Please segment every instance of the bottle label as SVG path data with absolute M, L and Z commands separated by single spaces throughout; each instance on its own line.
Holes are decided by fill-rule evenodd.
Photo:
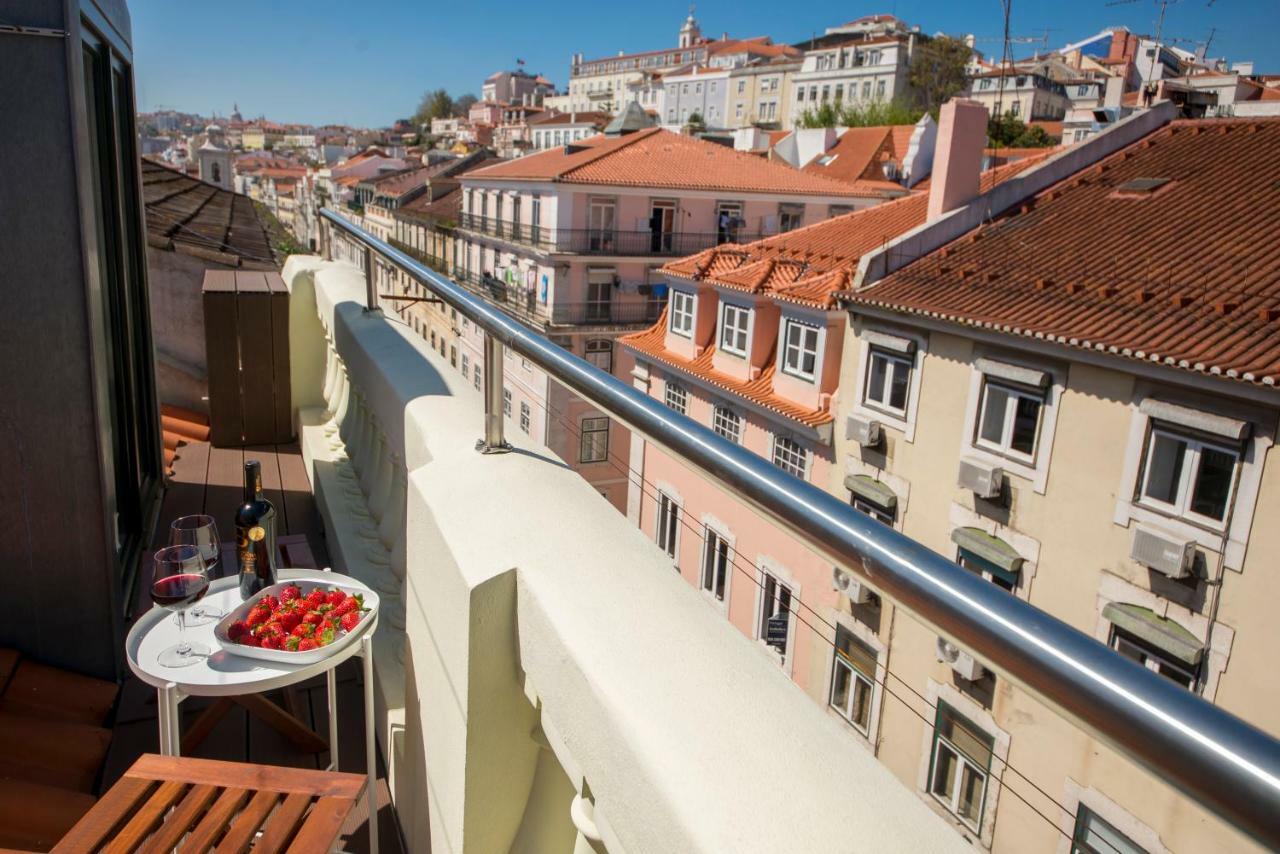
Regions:
M 265 536 L 265 529 L 261 526 L 255 526 L 249 530 L 248 537 L 251 541 L 256 542 L 263 540 Z

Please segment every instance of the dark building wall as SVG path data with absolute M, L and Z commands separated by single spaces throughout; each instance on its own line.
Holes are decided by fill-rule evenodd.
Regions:
M 69 39 L 0 34 L 0 213 L 0 427 L 0 598 L 6 614 L 0 621 L 0 646 L 13 647 L 41 661 L 108 678 L 116 676 L 122 651 L 120 571 L 116 563 L 115 535 L 106 516 L 103 458 L 95 382 L 91 303 L 84 266 L 76 128 L 72 52 L 79 50 L 75 20 L 67 21 L 63 3 L 50 0 L 0 0 L 0 19 L 16 24 L 74 31 Z

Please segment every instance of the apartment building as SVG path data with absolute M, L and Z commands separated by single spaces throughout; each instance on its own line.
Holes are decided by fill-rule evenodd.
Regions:
M 1063 119 L 1072 103 L 1065 85 L 1042 74 L 1014 69 L 987 71 L 973 77 L 966 97 L 984 105 L 992 115 L 998 112 L 1027 121 L 1043 120 L 1054 121 Z
M 449 164 L 445 162 L 432 167 L 421 165 L 410 166 L 406 169 L 376 176 L 355 184 L 354 204 L 364 211 L 364 227 L 384 240 L 389 239 L 396 231 L 395 211 L 425 193 L 433 170 L 440 170 Z
M 823 104 L 886 102 L 909 94 L 908 70 L 918 35 L 914 32 L 904 32 L 902 23 L 892 16 L 874 16 L 886 20 L 859 25 L 855 30 L 848 29 L 857 22 L 841 27 L 829 28 L 823 36 L 803 44 L 805 51 L 801 68 L 792 75 L 791 120 L 792 124 L 807 110 L 815 110 Z
M 883 201 L 880 196 L 710 143 L 655 128 L 631 130 L 643 117 L 634 105 L 604 134 L 463 175 L 463 211 L 458 234 L 464 246 L 458 279 L 595 364 L 624 376 L 626 371 L 613 342 L 619 334 L 653 323 L 666 301 L 666 283 L 657 271 L 664 260 L 724 243 L 738 243 Z M 525 431 L 579 468 L 621 510 L 626 504 L 626 477 L 617 462 L 627 460 L 625 431 L 596 411 L 579 411 L 564 391 L 517 362 L 511 374 L 511 418 Z M 474 374 L 480 357 L 481 337 L 462 323 L 450 344 Z M 589 427 L 600 430 L 592 445 L 577 436 Z
M 608 124 L 611 118 L 608 114 L 600 112 L 557 112 L 547 111 L 529 121 L 533 151 L 540 151 L 569 144 L 596 135 Z
M 802 66 L 802 57 L 785 55 L 745 64 L 730 71 L 726 115 L 729 126 L 734 128 L 757 127 L 776 129 L 789 128 L 791 124 L 792 77 Z
M 996 211 L 914 233 L 915 244 L 940 246 L 922 257 L 903 241 L 889 245 L 840 301 L 849 312 L 830 487 L 856 506 L 1165 677 L 1271 733 L 1280 731 L 1272 656 L 1280 641 L 1268 604 L 1277 591 L 1269 570 L 1280 541 L 1266 521 L 1280 510 L 1280 479 L 1272 458 L 1280 399 L 1275 393 L 1280 302 L 1270 241 L 1236 240 L 1224 221 L 1275 228 L 1276 207 L 1262 205 L 1260 195 L 1280 171 L 1280 120 L 1167 122 L 1172 109 L 1103 133 L 1040 167 L 1040 192 Z M 1248 848 L 1198 807 L 1150 779 L 983 667 L 982 661 L 887 607 L 869 624 L 854 597 L 839 619 L 846 632 L 890 646 L 896 677 L 966 733 L 966 749 L 892 699 L 884 704 L 873 736 L 881 759 L 967 834 L 996 850 L 1050 850 L 1063 839 L 1107 839 L 1110 847 L 1073 848 L 1127 852 Z M 1050 822 L 1024 820 L 1025 806 L 1001 793 L 997 774 L 1005 762 L 1045 793 Z

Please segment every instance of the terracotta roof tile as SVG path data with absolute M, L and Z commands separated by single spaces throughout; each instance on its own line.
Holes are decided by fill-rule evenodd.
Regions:
M 866 196 L 869 191 L 798 171 L 788 165 L 659 128 L 652 128 L 616 137 L 598 135 L 567 146 L 538 153 L 473 172 L 470 177 L 488 179 L 541 180 L 568 183 L 625 186 L 846 197 Z
M 1271 237 L 1280 231 L 1280 119 L 1177 121 L 1055 185 L 1014 210 L 860 291 L 841 293 L 847 302 L 936 318 L 1271 386 L 1280 382 L 1280 244 Z M 1151 192 L 1125 192 L 1124 184 L 1143 178 L 1166 178 L 1170 181 Z
M 142 185 L 149 244 L 164 249 L 181 248 L 231 266 L 247 263 L 258 269 L 276 269 L 277 265 L 265 226 L 251 200 L 246 196 L 236 194 L 144 158 L 141 162 Z

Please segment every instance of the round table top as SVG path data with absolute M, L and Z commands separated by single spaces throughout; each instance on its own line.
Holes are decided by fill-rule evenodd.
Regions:
M 188 640 L 205 644 L 214 652 L 197 663 L 177 668 L 164 667 L 156 660 L 160 652 L 178 642 L 179 630 L 170 610 L 154 607 L 137 618 L 126 640 L 126 655 L 131 670 L 144 682 L 159 689 L 173 683 L 185 696 L 233 696 L 267 691 L 304 681 L 328 670 L 360 652 L 361 644 L 355 642 L 317 662 L 298 665 L 261 660 L 228 653 L 214 637 L 215 620 L 201 626 L 188 626 L 184 633 Z M 237 576 L 214 580 L 200 604 L 214 606 L 225 613 L 242 604 Z M 279 569 L 278 580 L 302 579 L 328 581 L 335 577 L 331 572 L 302 569 Z M 371 633 L 376 629 L 377 613 L 368 620 L 362 620 L 354 632 Z M 366 585 L 348 576 L 341 576 L 344 587 L 368 589 Z

